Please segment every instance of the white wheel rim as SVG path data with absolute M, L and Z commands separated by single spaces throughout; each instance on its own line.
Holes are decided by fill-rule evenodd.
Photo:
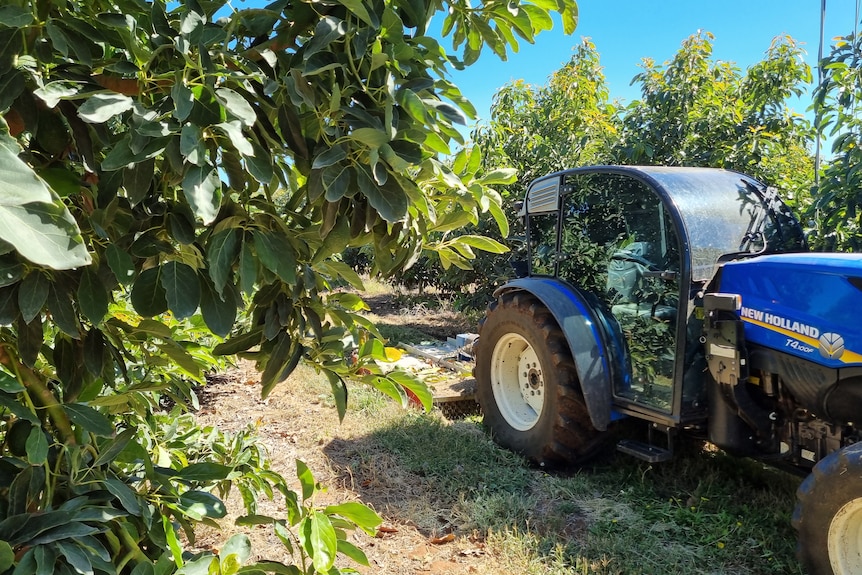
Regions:
M 541 415 L 544 406 L 545 390 L 542 367 L 534 349 L 526 339 L 519 334 L 507 333 L 496 342 L 491 358 L 491 386 L 496 404 L 502 416 L 511 427 L 519 431 L 526 431 L 535 426 Z
M 856 498 L 845 504 L 835 515 L 830 524 L 828 535 L 828 550 L 830 561 L 833 571 L 836 575 L 845 575 L 862 573 L 862 498 Z

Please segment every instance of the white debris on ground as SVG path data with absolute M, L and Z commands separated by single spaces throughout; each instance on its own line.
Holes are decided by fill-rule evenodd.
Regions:
M 478 334 L 464 333 L 452 338 L 447 338 L 446 342 L 437 341 L 419 344 L 397 344 L 405 353 L 390 366 L 406 371 L 423 380 L 432 392 L 435 403 L 450 401 L 470 400 L 474 399 L 475 387 L 472 377 L 473 361 L 472 347 L 478 337 Z

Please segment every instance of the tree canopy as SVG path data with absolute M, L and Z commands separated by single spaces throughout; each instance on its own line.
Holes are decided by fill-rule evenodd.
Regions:
M 345 287 L 362 288 L 360 277 L 339 259 L 346 246 L 371 246 L 377 273 L 397 274 L 426 250 L 464 265 L 477 249 L 503 250 L 497 242 L 473 236 L 446 237 L 445 233 L 488 213 L 505 228 L 500 195 L 491 187 L 513 180 L 509 170 L 480 170 L 477 163 L 455 171 L 440 159 L 463 141 L 456 127 L 475 112 L 447 76 L 446 67 L 472 65 L 484 49 L 502 57 L 553 24 L 549 13 L 559 12 L 567 34 L 577 25 L 574 0 L 470 3 L 433 0 L 278 0 L 262 8 L 233 9 L 227 1 L 103 0 L 9 0 L 0 7 L 0 350 L 0 422 L 6 439 L 0 459 L 0 572 L 166 574 L 185 564 L 176 526 L 193 538 L 193 524 L 225 513 L 215 490 L 238 484 L 252 518 L 258 493 L 283 492 L 289 516 L 271 523 L 298 526 L 300 548 L 313 558 L 306 572 L 330 572 L 336 552 L 356 554 L 336 536 L 348 525 L 369 528 L 374 516 L 349 506 L 314 512 L 306 502 L 316 485 L 308 472 L 300 469 L 301 498 L 237 440 L 204 434 L 181 416 L 159 414 L 160 400 L 195 401 L 190 387 L 225 356 L 239 353 L 258 362 L 265 395 L 303 359 L 329 376 L 341 415 L 347 398 L 346 378 L 357 378 L 403 401 L 408 387 L 429 405 L 428 391 L 401 373 L 383 374 L 372 360 L 386 358 L 385 346 L 359 312 L 365 304 Z M 426 33 L 431 18 L 439 13 L 454 53 Z M 220 567 L 247 556 L 239 541 L 227 548 Z M 345 361 L 345 341 L 359 345 L 359 363 Z
M 504 87 L 496 94 L 490 122 L 476 131 L 475 138 L 479 145 L 495 153 L 485 153 L 490 162 L 510 163 L 523 173 L 535 176 L 574 166 L 602 163 L 678 165 L 722 167 L 748 173 L 795 196 L 808 193 L 814 172 L 801 168 L 810 163 L 809 147 L 814 134 L 808 120 L 791 109 L 788 100 L 791 95 L 800 95 L 811 78 L 810 69 L 801 58 L 802 50 L 790 37 L 776 37 L 763 58 L 744 73 L 730 63 L 712 60 L 712 34 L 700 32 L 686 39 L 672 59 L 662 64 L 644 57 L 641 71 L 631 82 L 640 88 L 641 97 L 625 106 L 608 93 L 596 47 L 587 39 L 578 46 L 569 63 L 553 73 L 545 86 L 532 86 L 517 82 Z

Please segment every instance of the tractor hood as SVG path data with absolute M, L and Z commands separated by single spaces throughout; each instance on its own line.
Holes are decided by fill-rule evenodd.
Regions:
M 832 368 L 862 365 L 862 323 L 855 317 L 862 299 L 862 255 L 841 253 L 808 253 L 771 255 L 730 262 L 724 265 L 721 272 L 719 290 L 724 293 L 740 294 L 741 298 L 740 318 L 744 322 L 746 340 Z

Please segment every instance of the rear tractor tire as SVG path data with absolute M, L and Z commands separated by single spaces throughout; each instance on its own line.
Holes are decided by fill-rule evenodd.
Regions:
M 477 390 L 477 398 L 484 414 L 484 423 L 498 444 L 521 454 L 539 465 L 558 466 L 573 463 L 581 463 L 596 453 L 604 436 L 593 427 L 581 392 L 574 362 L 562 331 L 547 308 L 534 296 L 526 292 L 504 293 L 488 310 L 480 326 L 480 336 L 475 349 Z
M 797 503 L 793 516 L 793 524 L 798 532 L 798 557 L 809 575 L 853 575 L 862 573 L 862 443 L 857 443 L 834 452 L 817 463 L 810 474 L 800 486 L 797 492 Z

